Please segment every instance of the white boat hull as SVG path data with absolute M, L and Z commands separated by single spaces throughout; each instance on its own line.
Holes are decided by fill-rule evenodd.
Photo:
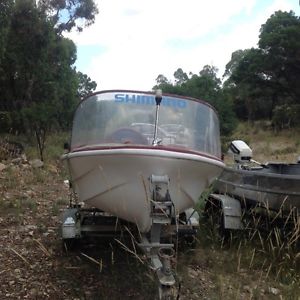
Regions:
M 120 218 L 136 224 L 141 232 L 147 232 L 151 228 L 150 207 L 150 200 L 151 198 L 149 176 L 153 175 L 167 175 L 170 179 L 170 194 L 177 213 L 180 213 L 189 208 L 194 207 L 204 189 L 220 174 L 224 166 L 223 162 L 212 157 L 174 151 L 167 151 L 159 149 L 140 149 L 116 148 L 118 149 L 94 150 L 88 150 L 68 153 L 63 157 L 67 159 L 73 183 L 73 187 L 78 194 L 79 200 L 89 207 L 94 207 L 110 213 Z

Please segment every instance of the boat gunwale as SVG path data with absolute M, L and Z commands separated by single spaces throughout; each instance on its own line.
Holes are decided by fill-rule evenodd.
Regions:
M 187 150 L 175 149 L 171 147 L 159 146 L 147 146 L 149 147 L 141 146 L 105 146 L 101 147 L 84 147 L 72 151 L 63 155 L 62 158 L 67 159 L 73 157 L 80 157 L 84 153 L 89 156 L 102 155 L 118 155 L 122 154 L 129 155 L 152 156 L 156 156 L 173 159 L 181 159 L 196 160 L 203 161 L 203 159 L 207 160 L 211 160 L 218 164 L 220 167 L 224 168 L 225 164 L 221 159 L 215 156 L 206 153 Z
M 279 179 L 289 179 L 300 180 L 300 173 L 299 175 L 295 174 L 281 174 L 273 172 L 262 172 L 255 170 L 238 169 L 234 169 L 229 167 L 225 167 L 219 177 L 220 178 L 222 177 L 223 173 L 228 172 L 233 173 L 237 173 L 241 175 L 253 175 L 258 176 L 271 177 Z
M 235 187 L 242 188 L 240 189 L 251 191 L 263 193 L 274 194 L 282 195 L 287 196 L 300 196 L 300 192 L 293 192 L 284 190 L 278 190 L 270 189 L 259 186 L 252 185 L 248 184 L 236 183 L 229 181 L 221 179 L 217 179 L 217 181 L 223 184 Z M 217 188 L 215 188 L 218 190 L 221 190 Z M 235 193 L 230 193 L 233 194 Z

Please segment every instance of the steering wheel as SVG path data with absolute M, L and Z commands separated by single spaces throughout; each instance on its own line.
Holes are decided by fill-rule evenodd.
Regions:
M 108 141 L 113 143 L 132 144 L 142 144 L 147 145 L 148 143 L 147 138 L 144 136 L 139 132 L 135 130 L 130 128 L 124 127 L 125 128 L 120 128 L 115 131 L 108 137 Z

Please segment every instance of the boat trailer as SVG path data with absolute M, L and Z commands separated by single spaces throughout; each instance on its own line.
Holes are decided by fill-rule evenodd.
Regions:
M 120 237 L 124 232 L 135 232 L 139 242 L 136 243 L 146 256 L 149 264 L 150 269 L 156 273 L 158 284 L 158 299 L 179 299 L 180 284 L 177 278 L 174 266 L 176 263 L 176 252 L 178 245 L 179 239 L 183 239 L 189 244 L 194 244 L 199 224 L 199 214 L 193 209 L 189 209 L 180 214 L 176 211 L 176 207 L 173 202 L 169 191 L 170 178 L 166 175 L 150 175 L 149 182 L 151 199 L 147 199 L 150 201 L 150 214 L 152 226 L 149 232 L 145 233 L 140 233 L 134 224 L 121 220 L 110 214 L 94 208 L 84 208 L 78 202 L 78 198 L 72 189 L 70 195 L 70 202 L 69 206 L 64 212 L 62 218 L 62 236 L 63 244 L 66 250 L 71 250 L 75 242 L 90 237 L 106 237 L 113 238 Z

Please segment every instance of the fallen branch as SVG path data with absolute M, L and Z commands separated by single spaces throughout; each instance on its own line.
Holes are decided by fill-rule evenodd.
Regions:
M 41 250 L 49 257 L 52 255 L 50 253 L 39 240 L 35 239 L 32 239 L 36 242 L 37 242 Z
M 13 252 L 27 264 L 30 266 L 31 266 L 27 259 L 22 256 L 22 255 L 12 248 L 10 248 Z
M 99 263 L 96 259 L 95 259 L 81 252 L 81 255 L 87 258 L 91 261 L 97 264 L 98 265 L 99 265 L 100 272 L 102 272 L 103 264 L 101 259 Z
M 117 239 L 114 240 L 119 243 L 123 248 L 124 250 L 130 253 L 136 257 L 143 265 L 144 263 L 144 261 L 137 255 L 138 254 L 128 248 L 127 246 Z

